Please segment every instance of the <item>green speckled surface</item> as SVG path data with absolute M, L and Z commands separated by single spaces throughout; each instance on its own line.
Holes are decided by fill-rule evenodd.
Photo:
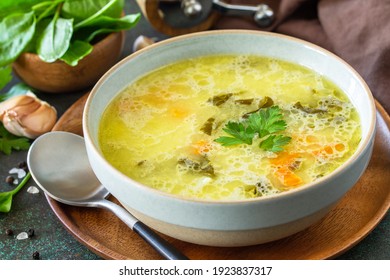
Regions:
M 97 260 L 101 258 L 77 241 L 64 227 L 50 208 L 43 192 L 36 194 L 27 193 L 27 188 L 35 184 L 31 178 L 26 186 L 14 197 L 12 208 L 9 213 L 0 213 L 0 260 L 27 260 L 32 259 L 32 254 L 37 250 L 40 254 L 40 258 L 46 260 Z M 336 259 L 355 260 L 371 260 L 390 259 L 390 215 L 387 215 L 375 229 L 363 241 Z M 11 189 L 5 181 L 8 171 L 13 167 L 17 166 L 19 162 L 26 160 L 27 152 L 14 152 L 10 157 L 0 153 L 0 191 L 7 191 Z M 134 39 L 141 35 L 163 39 L 165 36 L 155 31 L 143 17 L 136 28 L 127 32 L 126 42 L 123 56 L 130 54 Z M 69 106 L 85 93 L 77 93 L 57 95 L 39 95 L 43 99 L 52 104 L 57 108 L 59 115 L 63 114 Z M 34 237 L 23 240 L 17 240 L 16 235 L 22 232 L 32 228 L 35 232 Z M 140 11 L 134 1 L 126 1 L 126 12 L 131 13 Z M 12 229 L 14 233 L 12 237 L 5 234 L 7 229 Z M 14 78 L 12 84 L 19 82 L 18 78 Z M 9 85 L 4 92 L 11 86 Z

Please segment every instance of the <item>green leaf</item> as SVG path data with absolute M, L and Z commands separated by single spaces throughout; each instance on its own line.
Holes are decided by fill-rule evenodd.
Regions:
M 284 146 L 290 142 L 291 137 L 280 135 L 274 135 L 274 133 L 285 130 L 287 125 L 283 118 L 280 108 L 277 106 L 271 106 L 273 107 L 263 108 L 256 112 L 249 115 L 249 117 L 240 122 L 229 122 L 223 129 L 224 131 L 234 137 L 229 137 L 223 136 L 214 140 L 224 146 L 229 146 L 243 143 L 251 145 L 254 137 L 257 135 L 261 140 L 259 147 L 264 150 L 268 151 L 277 152 L 282 151 Z M 267 136 L 269 136 L 265 139 L 261 139 Z
M 12 200 L 14 195 L 20 191 L 21 189 L 27 182 L 31 177 L 31 175 L 29 171 L 26 175 L 16 188 L 11 191 L 5 192 L 0 193 L 0 212 L 4 212 L 6 213 L 10 211 L 12 204 Z
M 273 106 L 271 107 L 262 109 L 257 112 L 250 115 L 248 119 L 249 125 L 254 131 L 258 133 L 259 137 L 260 138 L 264 137 L 270 134 L 285 130 L 287 123 L 283 120 L 283 116 L 279 107 L 277 106 Z
M 138 22 L 140 18 L 140 14 L 139 13 L 137 14 L 133 14 L 124 16 L 120 18 L 114 18 L 103 15 L 95 18 L 88 21 L 85 21 L 83 25 L 79 25 L 78 29 L 79 28 L 86 27 L 94 26 L 92 27 L 106 28 L 115 29 L 119 30 L 128 29 L 132 27 Z
M 12 79 L 12 69 L 10 65 L 8 65 L 4 67 L 0 67 L 0 89 L 1 89 L 7 85 Z M 1 103 L 1 98 L 0 101 Z
M 32 9 L 37 17 L 37 22 L 38 22 L 44 18 L 47 17 L 54 15 L 57 9 L 59 4 L 65 1 L 66 0 L 54 0 L 56 1 L 50 0 L 52 1 L 44 1 L 37 4 L 32 7 Z
M 87 18 L 76 24 L 75 25 L 75 29 L 79 29 L 78 28 L 90 25 L 90 23 L 102 16 L 108 16 L 104 14 L 118 1 L 116 0 L 112 0 L 109 2 L 103 7 L 95 13 Z M 119 14 L 118 16 L 114 16 L 113 18 L 119 18 Z M 110 17 L 109 15 L 108 17 Z
M 37 53 L 37 44 L 38 40 L 51 21 L 53 19 L 51 18 L 46 18 L 38 22 L 36 22 L 35 30 L 35 34 L 26 47 L 23 51 L 24 52 Z
M 72 43 L 67 51 L 60 59 L 66 63 L 72 66 L 76 66 L 80 60 L 92 52 L 93 48 L 93 46 L 86 42 L 80 41 L 76 40 L 78 41 L 76 41 Z
M 11 208 L 12 202 L 13 193 L 11 191 L 9 192 L 4 192 L 0 193 L 0 212 L 9 212 Z
M 73 19 L 66 19 L 55 16 L 50 22 L 44 30 L 42 34 L 37 41 L 37 52 L 39 56 L 43 61 L 48 62 L 54 62 L 65 54 L 69 47 L 71 38 L 73 33 Z
M 7 155 L 11 154 L 12 150 L 28 150 L 30 146 L 30 142 L 28 138 L 15 136 L 7 131 L 2 123 L 0 123 L 0 151 Z
M 213 140 L 218 143 L 219 143 L 223 146 L 229 146 L 241 144 L 242 144 L 246 143 L 240 139 L 239 139 L 232 137 L 223 136 Z
M 291 137 L 280 135 L 270 135 L 260 143 L 259 147 L 263 149 L 264 150 L 274 152 L 279 152 L 283 150 L 283 148 L 282 147 L 286 145 L 291 141 Z
M 63 4 L 61 12 L 61 16 L 65 18 L 73 18 L 76 25 L 80 22 L 88 20 L 99 15 L 104 15 L 115 18 L 119 18 L 123 10 L 124 6 L 124 0 L 82 0 L 84 1 L 76 0 L 68 0 Z
M 42 0 L 0 0 L 0 19 L 4 18 L 6 16 L 10 15 L 14 13 L 25 13 L 30 12 L 32 7 L 40 2 L 42 2 Z
M 0 94 L 0 102 L 1 102 L 9 98 L 10 96 L 9 97 L 8 93 L 4 93 Z
M 252 140 L 254 136 L 254 134 L 253 130 L 249 127 L 245 127 L 243 123 L 237 122 L 228 122 L 224 129 L 223 130 L 227 133 L 234 137 L 220 137 L 215 140 L 217 142 L 223 145 L 224 146 L 228 146 L 238 144 L 248 144 L 248 145 L 252 144 Z
M 79 29 L 75 33 L 75 38 L 82 40 L 86 42 L 90 42 L 98 35 L 121 31 L 122 30 L 127 30 L 133 28 L 138 22 L 140 18 L 140 14 L 136 14 L 132 15 L 128 15 L 118 19 L 103 16 L 96 18 L 96 20 L 90 22 L 89 25 Z
M 13 62 L 19 56 L 30 41 L 34 37 L 36 21 L 33 11 L 29 13 L 23 14 L 22 13 L 12 14 L 3 19 L 0 23 L 0 66 L 5 66 Z

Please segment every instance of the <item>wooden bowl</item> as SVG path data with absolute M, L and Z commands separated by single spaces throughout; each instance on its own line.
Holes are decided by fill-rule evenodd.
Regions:
M 94 45 L 93 51 L 88 55 L 79 61 L 78 65 L 73 67 L 62 61 L 58 60 L 52 63 L 48 63 L 41 60 L 37 54 L 29 53 L 23 53 L 13 64 L 14 71 L 25 83 L 34 88 L 44 92 L 53 93 L 59 93 L 79 91 L 86 89 L 94 85 L 100 77 L 118 61 L 124 45 L 125 33 L 123 32 L 112 33 Z

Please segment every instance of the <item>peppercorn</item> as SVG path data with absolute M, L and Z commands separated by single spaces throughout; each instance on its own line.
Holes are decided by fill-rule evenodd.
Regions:
M 34 229 L 29 229 L 27 232 L 29 238 L 33 237 L 35 232 L 34 233 Z
M 27 163 L 24 161 L 18 163 L 18 168 L 22 168 L 27 167 Z
M 5 233 L 7 234 L 5 235 L 12 236 L 13 234 L 13 230 L 11 229 L 6 229 Z
M 18 163 L 18 168 L 22 169 L 27 172 L 28 172 L 28 166 L 26 162 L 24 161 Z
M 40 253 L 37 251 L 36 251 L 32 254 L 32 258 L 35 260 L 39 260 L 40 258 Z
M 10 176 L 7 176 L 5 180 L 5 182 L 9 184 L 13 184 L 14 180 L 15 180 L 14 177 Z

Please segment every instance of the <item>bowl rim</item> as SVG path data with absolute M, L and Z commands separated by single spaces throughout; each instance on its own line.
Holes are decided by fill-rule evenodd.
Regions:
M 227 29 L 223 30 L 211 30 L 191 33 L 170 38 L 157 42 L 129 55 L 121 60 L 105 73 L 99 80 L 92 89 L 88 97 L 83 111 L 82 122 L 83 131 L 85 142 L 88 143 L 93 152 L 105 166 L 108 169 L 123 180 L 128 182 L 135 187 L 141 188 L 145 191 L 161 196 L 179 201 L 206 204 L 217 204 L 221 205 L 232 204 L 247 204 L 263 202 L 267 203 L 287 197 L 298 195 L 303 192 L 311 191 L 322 186 L 335 177 L 338 177 L 348 170 L 353 162 L 361 158 L 369 148 L 375 136 L 376 126 L 376 108 L 374 98 L 370 89 L 365 81 L 361 76 L 350 64 L 334 53 L 320 46 L 302 39 L 283 34 L 266 31 L 235 29 Z M 180 41 L 203 36 L 217 36 L 220 34 L 237 35 L 244 34 L 259 36 L 274 37 L 283 40 L 291 41 L 310 48 L 314 49 L 318 52 L 330 57 L 342 64 L 359 82 L 363 88 L 369 100 L 369 104 L 365 104 L 369 109 L 370 115 L 363 116 L 371 118 L 367 131 L 366 137 L 361 139 L 359 145 L 353 154 L 337 168 L 327 175 L 313 182 L 308 183 L 293 189 L 279 193 L 265 196 L 247 199 L 223 199 L 217 200 L 186 197 L 158 190 L 143 184 L 129 177 L 117 169 L 107 161 L 94 143 L 89 129 L 88 120 L 88 113 L 91 107 L 91 103 L 97 93 L 98 89 L 103 82 L 108 79 L 115 70 L 137 57 L 153 49 Z M 113 96 L 117 96 L 118 92 Z M 360 118 L 363 117 L 359 114 Z

